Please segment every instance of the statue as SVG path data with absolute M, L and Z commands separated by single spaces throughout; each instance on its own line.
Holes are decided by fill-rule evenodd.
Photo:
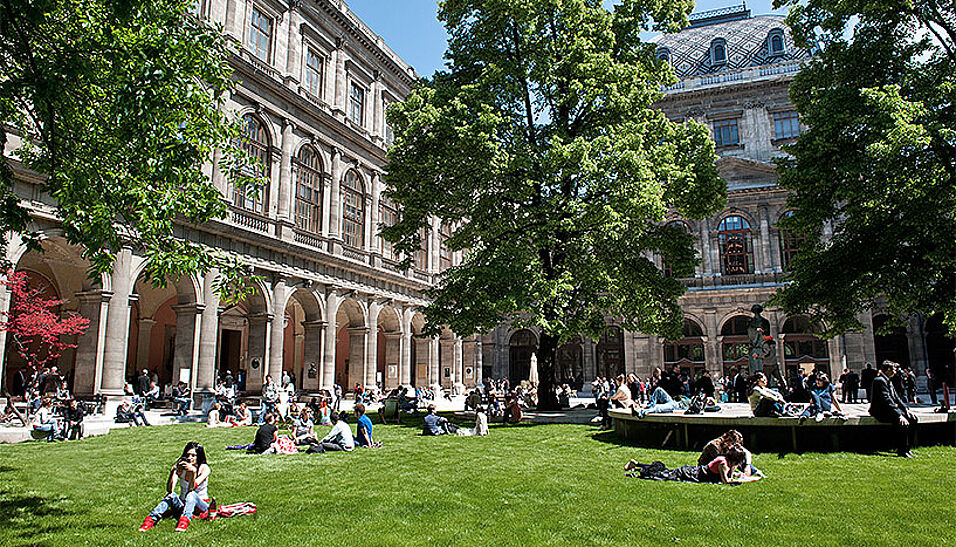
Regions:
M 754 315 L 751 319 L 748 326 L 748 337 L 750 345 L 749 358 L 749 374 L 751 375 L 764 370 L 765 364 L 769 359 L 775 370 L 776 343 L 769 334 L 770 330 L 770 322 L 762 316 L 763 307 L 757 303 L 751 307 L 751 311 Z

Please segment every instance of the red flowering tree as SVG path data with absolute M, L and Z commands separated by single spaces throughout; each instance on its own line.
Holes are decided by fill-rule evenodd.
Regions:
M 82 334 L 88 328 L 89 320 L 74 313 L 60 315 L 59 308 L 66 300 L 48 298 L 43 287 L 31 286 L 26 272 L 18 272 L 11 269 L 7 272 L 6 279 L 0 279 L 0 283 L 11 291 L 12 298 L 9 312 L 0 312 L 0 331 L 6 331 L 12 338 L 13 343 L 20 356 L 34 369 L 39 369 L 56 360 L 65 349 L 77 347 L 63 340 L 68 337 Z

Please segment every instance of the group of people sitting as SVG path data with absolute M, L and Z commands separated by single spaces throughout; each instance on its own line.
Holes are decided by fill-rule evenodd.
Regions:
M 658 461 L 647 464 L 631 460 L 624 467 L 626 476 L 652 480 L 709 483 L 738 484 L 758 480 L 764 477 L 763 473 L 753 466 L 751 453 L 743 445 L 743 437 L 737 430 L 729 430 L 720 437 L 709 442 L 705 445 L 696 463 L 669 469 L 662 462 Z
M 320 453 L 328 451 L 342 451 L 349 452 L 358 447 L 374 448 L 383 444 L 373 439 L 373 425 L 366 413 L 365 404 L 358 403 L 353 406 L 357 424 L 355 436 L 348 424 L 348 412 L 330 411 L 330 421 L 333 427 L 329 433 L 320 439 L 315 434 L 311 411 L 308 407 L 301 410 L 292 426 L 292 436 L 279 436 L 278 431 L 278 415 L 272 412 L 266 413 L 263 424 L 259 426 L 253 443 L 246 448 L 250 451 L 259 454 L 281 454 L 299 452 L 297 447 L 306 446 L 309 453 Z

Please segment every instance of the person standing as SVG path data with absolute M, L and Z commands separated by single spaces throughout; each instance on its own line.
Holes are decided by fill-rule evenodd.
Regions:
M 852 369 L 850 369 L 847 376 L 847 386 L 844 391 L 848 393 L 848 402 L 854 404 L 858 402 L 858 393 L 860 385 L 860 378 L 858 373 Z
M 937 399 L 936 390 L 937 388 L 935 376 L 931 368 L 926 368 L 926 380 L 927 388 L 929 392 L 931 398 L 931 402 L 933 406 L 937 405 Z
M 704 397 L 713 398 L 715 394 L 715 386 L 708 370 L 704 370 L 701 376 L 696 383 L 695 387 L 696 391 L 705 395 Z
M 151 379 L 147 369 L 142 369 L 140 376 L 137 377 L 136 389 L 136 393 L 141 396 L 144 396 L 150 389 Z
M 877 371 L 873 367 L 872 363 L 867 362 L 862 372 L 861 377 L 862 386 L 866 393 L 867 401 L 868 402 L 872 403 L 872 383 L 877 375 Z
M 871 385 L 871 392 L 872 396 L 869 413 L 880 422 L 891 424 L 894 428 L 898 437 L 897 452 L 898 456 L 908 458 L 913 457 L 911 449 L 915 439 L 915 429 L 918 421 L 916 416 L 908 409 L 904 401 L 894 389 L 892 379 L 899 374 L 899 365 L 890 361 L 885 361 L 880 365 L 880 370 Z
M 839 376 L 839 381 L 842 393 L 841 398 L 841 402 L 845 404 L 849 403 L 849 394 L 848 383 L 849 369 L 844 367 L 843 373 Z

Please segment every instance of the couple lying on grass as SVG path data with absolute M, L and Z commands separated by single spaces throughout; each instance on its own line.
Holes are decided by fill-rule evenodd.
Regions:
M 720 437 L 707 443 L 698 459 L 697 465 L 687 465 L 669 470 L 662 462 L 656 461 L 650 464 L 644 464 L 631 459 L 624 467 L 626 476 L 651 480 L 733 484 L 756 481 L 765 476 L 752 465 L 752 455 L 742 446 L 742 435 L 735 430 L 730 430 Z

